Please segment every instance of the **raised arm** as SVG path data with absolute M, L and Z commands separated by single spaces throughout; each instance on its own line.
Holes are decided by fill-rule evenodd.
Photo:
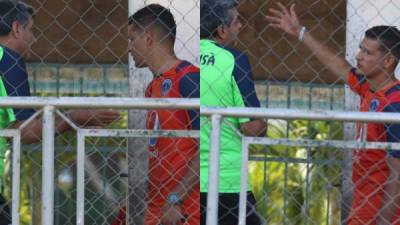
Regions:
M 317 59 L 336 76 L 343 81 L 346 82 L 347 76 L 352 66 L 343 58 L 314 38 L 306 29 L 300 22 L 295 11 L 295 4 L 292 4 L 289 9 L 280 3 L 277 3 L 278 9 L 269 8 L 269 13 L 266 17 L 270 22 L 272 27 L 278 28 L 282 30 L 292 36 L 297 38 L 305 44 L 308 49 L 310 49 Z

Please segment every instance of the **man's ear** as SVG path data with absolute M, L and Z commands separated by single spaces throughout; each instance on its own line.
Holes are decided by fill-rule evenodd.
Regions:
M 217 31 L 217 37 L 223 40 L 226 38 L 226 30 L 224 25 L 220 25 L 222 26 L 218 26 Z
M 391 55 L 393 54 L 388 53 L 385 57 L 383 61 L 384 65 L 383 64 L 384 68 L 389 68 L 393 67 L 395 68 L 397 64 L 397 60 L 396 60 L 395 56 Z
M 11 25 L 11 35 L 16 38 L 18 38 L 20 33 L 21 24 L 17 21 L 14 21 Z
M 146 46 L 152 46 L 154 43 L 154 32 L 150 30 L 146 30 L 148 31 L 144 31 L 144 39 Z

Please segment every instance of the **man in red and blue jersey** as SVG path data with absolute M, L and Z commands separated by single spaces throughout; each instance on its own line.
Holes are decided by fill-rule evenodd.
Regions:
M 198 140 L 191 138 L 177 138 L 160 137 L 150 138 L 149 143 L 150 158 L 149 163 L 149 188 L 147 197 L 148 207 L 145 217 L 145 225 L 163 225 L 174 224 L 197 225 L 200 219 L 199 200 L 199 169 Z M 139 10 L 129 18 L 128 34 L 130 39 L 129 50 L 135 62 L 135 66 L 140 68 L 147 67 L 153 72 L 154 78 L 148 86 L 145 96 L 152 98 L 199 98 L 199 69 L 187 61 L 178 59 L 174 51 L 174 47 L 176 32 L 176 24 L 173 16 L 169 10 L 158 4 L 151 4 Z M 199 130 L 199 118 L 198 111 L 192 110 L 150 110 L 147 115 L 146 123 L 147 129 L 178 130 Z
M 400 83 L 395 76 L 395 69 L 400 59 L 400 31 L 394 26 L 376 26 L 367 30 L 363 39 L 360 44 L 360 49 L 356 57 L 357 65 L 354 69 L 350 64 L 314 38 L 306 28 L 300 24 L 293 5 L 288 9 L 278 2 L 279 9 L 270 9 L 270 14 L 267 18 L 273 27 L 279 28 L 291 35 L 298 37 L 329 70 L 341 80 L 347 83 L 355 93 L 359 95 L 361 100 L 360 111 L 365 112 L 400 112 Z M 346 224 L 353 225 L 371 225 L 400 224 L 400 150 L 366 149 L 357 149 L 353 155 L 353 197 L 350 215 Z M 361 141 L 376 142 L 400 142 L 400 124 L 359 123 L 357 127 L 357 139 Z

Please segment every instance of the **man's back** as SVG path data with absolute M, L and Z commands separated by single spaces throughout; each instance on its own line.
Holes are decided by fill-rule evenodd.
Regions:
M 246 55 L 238 51 L 224 47 L 210 40 L 201 40 L 200 47 L 201 52 L 200 101 L 202 106 L 235 107 L 259 107 L 259 102 L 255 94 L 253 81 L 251 75 L 251 69 Z M 240 138 L 232 126 L 239 130 L 241 123 L 249 122 L 249 118 L 225 118 L 221 126 L 221 138 L 220 183 L 219 191 L 222 193 L 232 193 L 239 192 L 240 188 L 240 157 L 241 142 Z M 211 125 L 206 117 L 201 117 L 200 160 L 201 168 L 200 172 L 201 176 L 201 192 L 207 192 L 208 184 L 208 164 L 210 132 Z

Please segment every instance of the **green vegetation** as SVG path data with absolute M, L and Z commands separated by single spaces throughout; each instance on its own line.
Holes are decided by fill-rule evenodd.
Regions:
M 287 147 L 282 145 L 276 146 L 252 146 L 251 151 L 251 156 L 269 160 L 252 161 L 249 166 L 250 182 L 258 203 L 258 211 L 269 224 L 340 224 L 340 197 L 341 152 L 339 149 L 327 148 L 317 148 Z M 311 122 L 296 120 L 288 123 L 280 121 L 273 121 L 269 123 L 268 137 L 273 138 L 306 139 L 325 140 L 342 139 L 342 124 L 329 122 Z M 300 158 L 302 162 L 298 161 Z

